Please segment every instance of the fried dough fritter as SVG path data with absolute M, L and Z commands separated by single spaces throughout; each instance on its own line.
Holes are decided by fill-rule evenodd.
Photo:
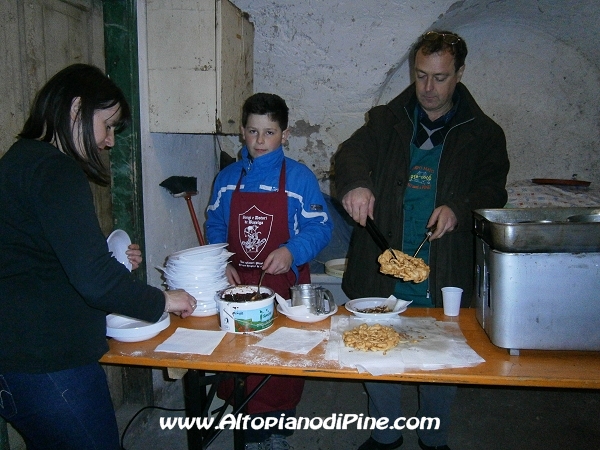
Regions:
M 405 281 L 412 281 L 416 283 L 422 282 L 428 278 L 430 270 L 429 266 L 425 263 L 423 259 L 410 256 L 398 250 L 394 250 L 394 254 L 392 255 L 391 250 L 387 250 L 379 256 L 378 261 L 381 265 L 380 270 L 381 273 L 391 275 L 395 277 L 403 279 Z
M 401 342 L 408 342 L 408 337 L 399 333 L 391 327 L 378 324 L 368 325 L 364 323 L 359 326 L 343 333 L 343 340 L 346 346 L 354 348 L 363 351 L 383 351 L 385 355 L 387 351 L 395 347 Z

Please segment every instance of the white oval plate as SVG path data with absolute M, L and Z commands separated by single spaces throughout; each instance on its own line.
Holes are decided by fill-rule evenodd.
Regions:
M 120 229 L 116 229 L 111 233 L 107 239 L 108 248 L 114 258 L 127 267 L 130 272 L 132 269 L 132 265 L 127 256 L 125 252 L 128 250 L 128 246 L 131 244 L 131 240 L 129 236 L 125 231 Z
M 117 314 L 111 314 L 106 317 L 106 336 L 114 338 L 116 340 L 124 342 L 138 342 L 153 338 L 170 325 L 170 313 L 164 312 L 158 322 L 152 323 L 126 316 Z
M 370 308 L 374 308 L 380 306 L 389 299 L 385 298 L 377 297 L 367 297 L 365 298 L 360 298 L 348 301 L 345 305 L 346 309 L 357 317 L 374 319 L 383 318 L 392 318 L 405 311 L 410 303 L 412 303 L 411 301 L 399 300 L 406 303 L 398 311 L 385 313 L 365 313 L 357 311 Z
M 342 278 L 346 268 L 347 260 L 345 257 L 340 259 L 335 259 L 325 262 L 325 273 L 329 275 L 337 277 Z
M 297 315 L 289 315 L 285 313 L 279 304 L 277 306 L 277 311 L 281 314 L 285 315 L 290 319 L 298 322 L 309 323 L 313 323 L 321 321 L 327 318 L 336 313 L 338 309 L 337 305 L 334 305 L 334 309 L 328 314 L 318 315 L 313 314 Z

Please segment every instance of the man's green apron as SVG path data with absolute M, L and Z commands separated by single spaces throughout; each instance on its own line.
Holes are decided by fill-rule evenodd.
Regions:
M 436 190 L 439 164 L 443 146 L 443 142 L 427 149 L 416 147 L 414 136 L 410 147 L 411 159 L 408 184 L 404 197 L 404 215 L 402 252 L 412 256 L 426 235 L 427 230 L 426 225 L 435 207 Z M 433 305 L 429 290 L 429 278 L 421 283 L 407 282 L 400 280 L 396 283 L 394 294 L 397 298 L 414 301 L 411 306 L 429 307 Z M 417 255 L 429 265 L 429 253 L 430 245 L 428 240 Z M 414 116 L 415 123 L 418 124 L 418 111 L 416 108 Z

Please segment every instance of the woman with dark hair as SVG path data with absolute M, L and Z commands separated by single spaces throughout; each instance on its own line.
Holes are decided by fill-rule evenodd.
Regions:
M 196 300 L 182 290 L 164 292 L 133 279 L 126 267 L 112 257 L 98 223 L 88 180 L 105 185 L 109 182 L 109 172 L 100 159 L 100 152 L 113 147 L 115 131 L 125 126 L 130 120 L 129 107 L 120 89 L 96 67 L 77 63 L 60 71 L 39 91 L 19 138 L 0 160 L 0 393 L 0 415 L 22 434 L 28 449 L 90 449 L 115 450 L 119 448 L 118 430 L 104 371 L 97 361 L 108 349 L 105 336 L 106 314 L 115 312 L 155 323 L 166 310 L 187 317 L 194 311 Z M 134 268 L 141 262 L 141 254 L 134 244 L 127 252 Z
M 57 73 L 38 93 L 30 115 L 19 135 L 21 138 L 38 140 L 50 143 L 57 147 L 64 153 L 77 161 L 88 177 L 99 185 L 106 186 L 110 182 L 109 175 L 100 158 L 101 146 L 96 141 L 93 116 L 100 110 L 110 110 L 117 113 L 111 120 L 112 131 L 116 132 L 128 125 L 131 119 L 131 112 L 122 91 L 96 67 L 83 64 L 74 64 Z M 74 129 L 73 124 L 77 124 L 78 128 Z

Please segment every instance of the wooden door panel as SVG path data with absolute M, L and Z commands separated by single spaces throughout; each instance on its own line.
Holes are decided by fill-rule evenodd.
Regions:
M 0 111 L 2 121 L 8 131 L 0 136 L 0 157 L 14 141 L 28 114 L 31 103 L 35 94 L 52 75 L 69 64 L 81 62 L 90 63 L 104 69 L 103 18 L 102 0 L 3 0 L 0 9 L 0 37 L 5 38 L 6 48 L 0 70 L 3 82 L 0 86 L 0 96 L 8 105 Z M 113 228 L 110 188 L 101 188 L 92 183 L 96 208 L 102 229 L 107 235 Z M 108 158 L 105 154 L 104 158 L 108 166 Z
M 21 20 L 23 28 L 23 61 L 26 71 L 26 75 L 23 80 L 25 84 L 24 88 L 31 98 L 50 76 L 69 64 L 80 62 L 95 64 L 100 67 L 104 66 L 102 51 L 103 44 L 102 40 L 98 41 L 98 33 L 94 32 L 94 28 L 102 27 L 102 10 L 100 1 L 89 1 L 67 2 L 59 0 L 36 0 L 27 2 L 23 6 Z M 99 50 L 93 49 L 99 46 Z

